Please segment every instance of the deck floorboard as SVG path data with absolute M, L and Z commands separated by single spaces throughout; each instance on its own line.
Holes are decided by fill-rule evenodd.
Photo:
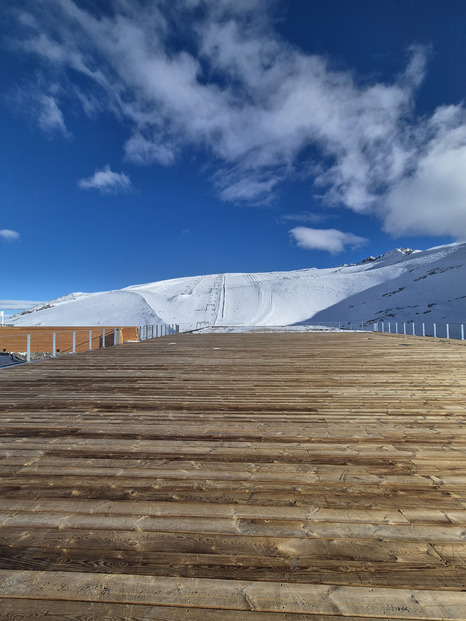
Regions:
M 466 619 L 466 342 L 373 333 L 254 333 L 242 334 L 180 334 L 1 370 L 0 378 L 0 619 L 113 619 L 327 621 Z

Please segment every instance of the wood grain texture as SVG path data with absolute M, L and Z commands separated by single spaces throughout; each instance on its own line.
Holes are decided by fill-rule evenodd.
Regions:
M 363 333 L 247 334 L 182 334 L 1 370 L 0 379 L 0 619 L 232 619 L 337 621 L 371 619 L 466 619 L 466 344 L 458 341 Z

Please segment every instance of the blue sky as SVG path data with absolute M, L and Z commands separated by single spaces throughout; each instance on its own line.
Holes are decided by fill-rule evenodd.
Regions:
M 355 262 L 398 246 L 424 248 L 466 239 L 466 150 L 465 73 L 466 3 L 462 0 L 292 0 L 46 0 L 5 0 L 1 10 L 0 186 L 2 199 L 0 226 L 1 277 L 0 310 L 49 299 L 74 291 L 96 291 L 176 277 L 219 272 L 290 270 Z

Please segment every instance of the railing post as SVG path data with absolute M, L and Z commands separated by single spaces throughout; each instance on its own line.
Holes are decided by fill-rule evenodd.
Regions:
M 397 335 L 398 333 L 398 322 L 395 322 L 395 331 Z
M 73 331 L 72 336 L 72 353 L 75 354 L 76 352 L 76 331 Z
M 403 322 L 403 334 L 406 335 L 406 322 Z
M 388 332 L 390 335 L 391 331 L 391 324 L 392 323 L 388 322 Z
M 102 331 L 102 348 L 105 348 L 105 328 L 103 328 Z
M 92 350 L 92 331 L 90 328 L 89 333 L 89 350 Z
M 437 336 L 436 327 L 436 323 L 434 323 L 433 326 L 433 336 L 435 337 Z
M 415 335 L 415 324 L 413 320 L 412 327 L 412 334 Z
M 113 344 L 114 346 L 117 345 L 117 328 L 114 328 L 114 335 L 113 342 L 114 340 Z
M 461 324 L 461 340 L 464 340 L 464 324 Z
M 31 344 L 31 334 L 27 334 L 27 338 L 26 359 L 27 362 L 30 362 Z
M 425 323 L 422 323 L 422 334 L 424 338 L 426 336 L 425 329 Z
M 385 324 L 383 320 L 381 323 L 381 332 L 385 332 Z
M 56 334 L 54 331 L 52 334 L 52 357 L 56 358 Z
M 446 338 L 448 339 L 450 338 L 449 333 L 449 325 L 447 322 L 446 327 Z

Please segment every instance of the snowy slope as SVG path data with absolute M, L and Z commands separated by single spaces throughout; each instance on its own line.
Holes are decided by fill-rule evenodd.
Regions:
M 133 286 L 120 290 L 88 294 L 82 293 L 71 294 L 37 307 L 10 319 L 17 325 L 136 325 L 177 322 L 184 329 L 195 328 L 202 324 L 217 325 L 287 325 L 310 321 L 369 321 L 373 319 L 401 321 L 466 322 L 466 243 L 449 245 L 422 251 L 395 249 L 375 259 L 371 258 L 358 264 L 326 269 L 305 269 L 296 271 L 242 274 L 220 274 L 181 278 Z

